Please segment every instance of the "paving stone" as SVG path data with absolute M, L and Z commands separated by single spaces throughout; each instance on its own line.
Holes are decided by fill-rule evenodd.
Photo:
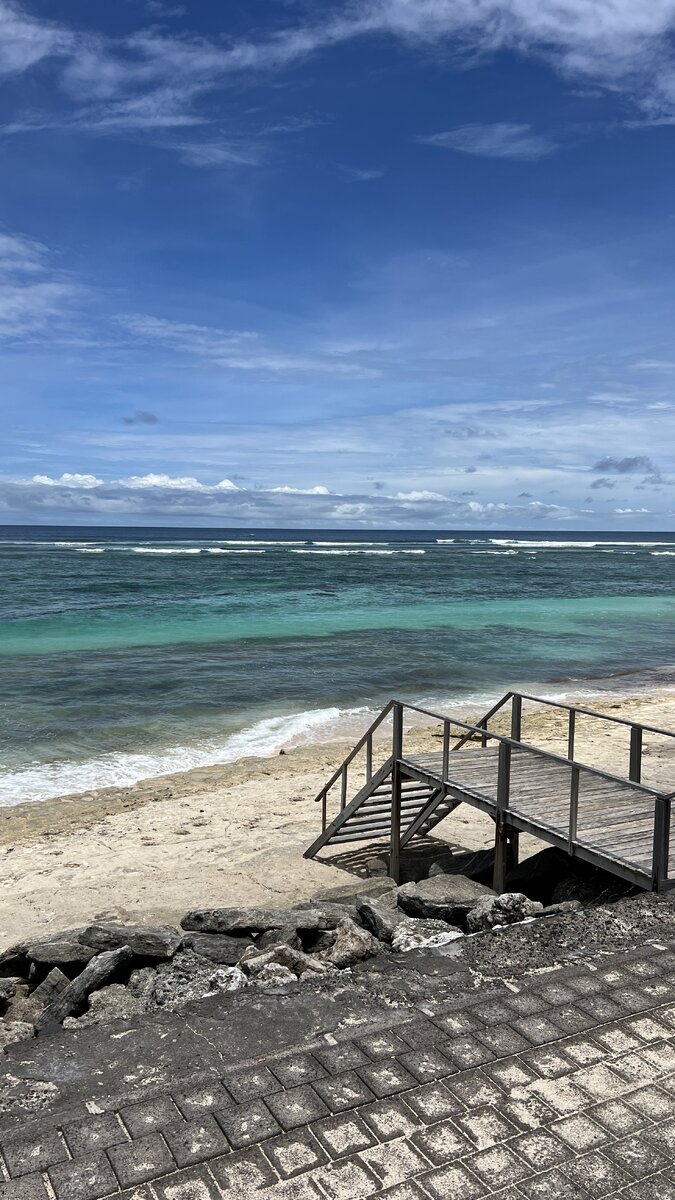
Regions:
M 603 1155 L 597 1152 L 593 1152 L 583 1157 L 567 1163 L 560 1168 L 567 1177 L 580 1187 L 585 1189 L 593 1197 L 602 1197 L 620 1188 L 631 1181 L 628 1175 Z
M 509 1025 L 495 1027 L 476 1031 L 476 1037 L 497 1055 L 505 1056 L 515 1054 L 529 1048 L 531 1043 Z
M 642 1128 L 646 1122 L 645 1116 L 633 1110 L 622 1099 L 603 1103 L 588 1111 L 588 1115 L 618 1138 Z
M 238 1197 L 247 1197 L 251 1194 L 269 1187 L 277 1181 L 277 1175 L 258 1147 L 252 1149 L 236 1152 L 230 1155 L 209 1161 L 209 1169 L 221 1189 L 234 1200 Z
M 272 1114 L 283 1130 L 289 1131 L 328 1115 L 329 1110 L 324 1102 L 309 1085 L 302 1085 L 283 1092 L 271 1095 L 266 1098 L 266 1103 Z
M 351 1156 L 376 1144 L 379 1136 L 378 1122 L 351 1113 L 338 1116 L 330 1117 L 315 1123 L 312 1127 L 313 1133 L 332 1159 Z M 389 1126 L 383 1113 L 382 1125 L 392 1138 L 400 1135 L 400 1126 Z M 377 1102 L 385 1105 L 390 1102 Z M 404 1128 L 401 1132 L 408 1132 Z
M 172 1092 L 172 1099 L 185 1119 L 189 1120 L 201 1117 L 217 1108 L 232 1107 L 234 1102 L 221 1083 L 217 1082 L 197 1088 Z
M 347 1070 L 366 1064 L 370 1061 L 367 1055 L 357 1046 L 351 1042 L 343 1042 L 336 1045 L 329 1045 L 313 1050 L 313 1055 L 329 1074 L 339 1074 Z
M 667 1179 L 663 1174 L 634 1184 L 626 1189 L 621 1194 L 621 1200 L 675 1200 L 675 1184 Z
M 227 1152 L 229 1148 L 223 1133 L 213 1116 L 207 1115 L 198 1120 L 192 1121 L 170 1129 L 165 1130 L 164 1137 L 179 1167 L 188 1167 Z
M 478 1023 L 468 1012 L 459 1011 L 437 1015 L 433 1018 L 433 1022 L 442 1031 L 451 1036 L 460 1036 L 469 1033 L 477 1027 Z M 675 1005 L 673 1011 L 673 1026 L 675 1029 Z
M 593 1099 L 599 1101 L 612 1099 L 623 1090 L 622 1080 L 608 1066 L 596 1064 L 578 1071 L 567 1081 L 573 1086 L 578 1086 Z
M 10 1175 L 12 1179 L 44 1170 L 51 1166 L 69 1160 L 64 1142 L 55 1130 L 38 1137 L 7 1140 L 3 1143 L 2 1150 Z
M 424 1192 L 419 1184 L 412 1180 L 408 1180 L 389 1189 L 379 1193 L 380 1200 L 428 1200 L 428 1194 Z
M 237 1102 L 247 1102 L 281 1090 L 283 1086 L 265 1066 L 226 1076 L 225 1083 L 227 1090 Z
M 566 1004 L 551 1010 L 550 1015 L 556 1025 L 565 1033 L 572 1034 L 582 1032 L 589 1029 L 597 1023 L 593 1017 L 576 1005 Z
M 336 1113 L 359 1106 L 373 1100 L 373 1094 L 363 1081 L 355 1072 L 351 1071 L 338 1076 L 330 1077 L 315 1082 L 314 1089 L 319 1095 L 329 1111 Z
M 559 1047 L 553 1048 L 541 1048 L 530 1051 L 524 1055 L 521 1061 L 527 1066 L 533 1069 L 538 1075 L 547 1079 L 555 1079 L 567 1074 L 571 1074 L 574 1069 L 572 1062 L 566 1057 Z
M 325 1194 L 320 1192 L 316 1183 L 308 1175 L 294 1178 L 272 1186 L 265 1193 L 264 1200 L 325 1200 Z M 245 1194 L 248 1200 L 248 1193 Z
M 424 1176 L 422 1181 L 425 1191 L 435 1200 L 475 1200 L 486 1195 L 486 1189 L 483 1183 L 463 1165 L 457 1164 L 445 1166 L 435 1170 Z
M 662 1123 L 649 1126 L 644 1130 L 642 1135 L 659 1147 L 666 1146 L 675 1160 L 675 1120 L 670 1120 Z
M 657 1019 L 663 1022 L 668 1026 L 675 1030 L 675 1003 L 673 1003 L 660 1007 L 655 1015 Z
M 510 996 L 506 1002 L 512 1011 L 522 1016 L 531 1015 L 550 1009 L 550 1004 L 539 994 L 532 992 L 524 992 Z
M 599 1146 L 608 1140 L 608 1132 L 589 1117 L 584 1114 L 563 1118 L 551 1125 L 551 1131 L 577 1153 L 583 1153 Z
M 671 1156 L 663 1153 L 652 1144 L 640 1136 L 633 1136 L 608 1146 L 604 1148 L 604 1153 L 611 1161 L 634 1177 L 641 1178 L 673 1166 Z
M 578 1066 L 589 1066 L 605 1060 L 608 1055 L 607 1048 L 600 1047 L 592 1038 L 579 1036 L 566 1039 L 564 1043 L 564 1053 Z
M 472 1016 L 479 1022 L 486 1026 L 492 1026 L 504 1024 L 508 1024 L 513 1018 L 513 1011 L 504 1001 L 498 1000 L 482 1004 L 472 1009 Z
M 589 1200 L 589 1192 L 571 1180 L 563 1174 L 559 1167 L 554 1169 L 533 1179 L 520 1181 L 519 1187 L 526 1200 Z
M 601 994 L 595 996 L 581 997 L 577 999 L 577 1006 L 597 1021 L 616 1021 L 625 1015 L 626 1009 L 623 1005 L 618 1004 L 615 1000 Z
M 488 1107 L 483 1109 L 477 1109 L 455 1118 L 455 1123 L 458 1127 L 474 1144 L 479 1149 L 484 1149 L 506 1140 L 517 1132 L 516 1127 L 502 1116 L 497 1114 L 493 1108 Z
M 150 1133 L 166 1129 L 181 1122 L 182 1116 L 169 1095 L 124 1108 L 120 1112 L 120 1116 L 132 1139 L 140 1138 Z
M 603 990 L 605 982 L 600 971 L 592 974 L 578 976 L 567 980 L 566 985 L 567 989 L 575 995 L 588 995 Z
M 358 1156 L 351 1158 L 337 1161 L 319 1170 L 314 1177 L 329 1200 L 353 1200 L 367 1197 L 379 1190 L 379 1182 L 377 1177 Z
M 8 1182 L 0 1182 L 0 1200 L 48 1200 L 48 1194 L 41 1175 L 33 1174 Z
M 538 1097 L 530 1095 L 523 1099 L 510 1100 L 501 1106 L 501 1113 L 522 1131 L 534 1131 L 551 1123 L 558 1115 L 542 1100 Z
M 309 1171 L 328 1162 L 328 1155 L 310 1130 L 298 1130 L 292 1133 L 284 1134 L 266 1143 L 263 1152 L 279 1175 L 284 1179 Z
M 664 1074 L 669 1071 L 675 1071 L 675 1044 L 668 1042 L 655 1042 L 647 1045 L 643 1045 L 640 1052 L 642 1057 L 651 1064 L 658 1074 Z
M 644 1044 L 620 1024 L 606 1026 L 593 1031 L 593 1037 L 600 1045 L 608 1050 L 613 1054 L 618 1054 L 630 1052 L 640 1048 Z
M 390 1187 L 403 1181 L 428 1169 L 428 1162 L 408 1140 L 402 1138 L 362 1151 L 359 1157 L 378 1178 L 382 1187 Z
M 636 1035 L 642 1042 L 651 1042 L 660 1041 L 668 1038 L 672 1033 L 667 1026 L 651 1017 L 645 1016 L 628 1019 L 624 1024 L 624 1028 Z
M 154 1189 L 158 1200 L 220 1200 L 221 1193 L 206 1167 L 192 1167 L 174 1174 L 169 1178 L 154 1183 Z
M 417 1082 L 395 1059 L 388 1062 L 376 1063 L 366 1067 L 360 1068 L 358 1073 L 367 1086 L 376 1097 L 380 1098 L 413 1088 Z
M 417 1130 L 411 1135 L 410 1140 L 415 1147 L 420 1150 L 435 1167 L 470 1153 L 474 1148 L 471 1142 L 463 1135 L 459 1131 L 449 1119 Z
M 538 1077 L 534 1071 L 520 1059 L 514 1058 L 512 1059 L 500 1059 L 482 1067 L 482 1074 L 495 1082 L 503 1089 L 508 1092 L 515 1088 L 524 1087 L 535 1081 Z
M 436 1082 L 417 1088 L 412 1092 L 406 1094 L 404 1103 L 425 1121 L 431 1123 L 447 1117 L 462 1110 L 463 1106 L 444 1083 Z
M 511 1144 L 516 1153 L 529 1164 L 537 1172 L 549 1169 L 560 1164 L 569 1154 L 569 1148 L 561 1142 L 547 1130 L 524 1134 Z
M 579 1088 L 566 1079 L 559 1078 L 554 1080 L 544 1079 L 532 1084 L 528 1091 L 541 1099 L 555 1111 L 562 1115 L 569 1115 L 580 1111 L 589 1105 L 588 1096 Z
M 635 1086 L 652 1084 L 654 1080 L 654 1070 L 652 1065 L 638 1053 L 632 1052 L 612 1060 L 612 1070 L 629 1083 Z
M 111 1147 L 107 1152 L 121 1187 L 128 1187 L 148 1181 L 170 1172 L 175 1169 L 174 1161 L 163 1138 L 156 1132 L 134 1142 Z
M 105 1113 L 90 1116 L 82 1120 L 66 1124 L 62 1130 L 70 1151 L 74 1158 L 88 1158 L 112 1145 L 125 1142 L 129 1139 L 113 1113 Z
M 573 988 L 562 982 L 551 982 L 537 988 L 538 994 L 552 1007 L 556 1007 L 569 1002 L 576 1002 L 578 995 L 577 991 Z
M 621 995 L 621 1001 L 626 1011 L 635 1014 L 639 1014 L 650 1007 L 650 1000 L 643 988 L 638 987 L 623 989 Z
M 156 1196 L 151 1194 L 149 1187 L 139 1186 L 130 1189 L 122 1193 L 115 1193 L 115 1200 L 156 1200 Z
M 320 1063 L 310 1054 L 299 1054 L 282 1058 L 273 1063 L 269 1063 L 269 1068 L 284 1087 L 290 1087 L 326 1077 L 326 1072 Z
M 414 1077 L 420 1084 L 446 1077 L 454 1070 L 448 1060 L 439 1049 L 422 1049 L 412 1051 L 407 1054 L 400 1055 L 399 1060 L 402 1064 Z
M 625 1098 L 626 1102 L 644 1116 L 654 1121 L 659 1121 L 675 1114 L 675 1097 L 656 1086 L 647 1086 L 629 1093 Z
M 531 1168 L 518 1158 L 511 1148 L 500 1146 L 494 1146 L 475 1155 L 466 1163 L 490 1189 L 498 1188 L 506 1179 L 517 1182 L 531 1174 Z
M 626 963 L 626 969 L 636 976 L 652 977 L 661 973 L 665 967 L 659 958 L 651 958 L 635 959 Z
M 240 1105 L 233 1109 L 217 1110 L 214 1115 L 233 1149 L 242 1149 L 281 1132 L 280 1126 L 268 1110 L 262 1100 L 257 1100 L 248 1105 Z
M 400 1037 L 389 1031 L 378 1031 L 355 1040 L 357 1047 L 363 1051 L 370 1060 L 377 1061 L 390 1058 L 407 1051 L 409 1047 Z
M 459 1038 L 450 1040 L 441 1046 L 443 1051 L 461 1070 L 493 1061 L 496 1057 L 494 1050 L 477 1041 L 475 1037 L 467 1035 Z
M 397 1026 L 397 1033 L 412 1049 L 426 1049 L 434 1046 L 443 1040 L 443 1036 L 432 1022 L 428 1020 L 420 1019 Z
M 537 1014 L 523 1017 L 516 1019 L 512 1022 L 514 1029 L 526 1039 L 531 1045 L 541 1045 L 559 1040 L 563 1036 L 563 1032 L 548 1018 Z
M 102 1154 L 95 1158 L 73 1162 L 65 1162 L 50 1168 L 48 1175 L 57 1200 L 99 1200 L 117 1189 L 117 1180 L 107 1158 Z
M 360 1109 L 358 1114 L 367 1124 L 379 1141 L 387 1141 L 395 1137 L 408 1136 L 421 1124 L 418 1112 L 427 1120 L 435 1120 L 448 1114 L 444 1111 L 432 1116 L 428 1110 L 433 1109 L 433 1099 L 427 1102 L 427 1112 L 422 1111 L 425 1102 L 418 1104 L 416 1112 L 408 1105 L 412 1095 L 417 1096 L 426 1089 L 422 1088 L 406 1095 L 406 1102 L 393 1098 L 379 1100 Z M 439 1097 L 436 1107 L 443 1108 L 442 1097 Z M 436 1088 L 440 1090 L 442 1085 L 425 1085 L 430 1089 Z M 448 1095 L 448 1099 L 454 1099 Z
M 448 1084 L 448 1090 L 465 1106 L 472 1108 L 488 1105 L 498 1105 L 504 1101 L 505 1097 L 502 1089 L 479 1070 L 473 1070 L 456 1075 Z

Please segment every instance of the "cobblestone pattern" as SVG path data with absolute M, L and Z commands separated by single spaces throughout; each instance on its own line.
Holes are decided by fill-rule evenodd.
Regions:
M 675 947 L 654 945 L 594 966 L 543 974 L 487 999 L 477 992 L 458 1009 L 426 1007 L 411 1019 L 340 1042 L 328 1034 L 325 1043 L 231 1072 L 220 1081 L 181 1083 L 168 1094 L 78 1119 L 37 1123 L 4 1139 L 0 1151 L 0 1200 L 99 1200 L 114 1196 L 129 1200 L 350 1200 L 377 1195 L 393 1200 L 581 1200 L 620 1196 L 628 1200 L 675 1200 Z

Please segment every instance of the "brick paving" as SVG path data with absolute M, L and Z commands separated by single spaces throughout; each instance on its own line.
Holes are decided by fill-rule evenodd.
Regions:
M 529 977 L 494 994 L 461 995 L 456 1005 L 429 1006 L 392 1016 L 391 1027 L 328 1034 L 319 1042 L 228 1071 L 219 1079 L 177 1079 L 175 1086 L 138 1102 L 120 1102 L 84 1117 L 57 1112 L 0 1136 L 0 1200 L 238 1200 L 353 1200 L 373 1196 L 396 1200 L 589 1200 L 621 1196 L 627 1200 L 675 1200 L 675 945 L 661 944 Z

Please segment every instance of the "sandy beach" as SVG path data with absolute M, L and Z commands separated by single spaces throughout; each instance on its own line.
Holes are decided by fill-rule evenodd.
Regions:
M 331 743 L 288 751 L 271 759 L 251 758 L 232 764 L 198 769 L 141 782 L 132 787 L 108 789 L 0 810 L 0 948 L 28 935 L 75 926 L 101 914 L 122 919 L 175 923 L 189 907 L 241 904 L 290 905 L 319 888 L 343 883 L 348 877 L 329 861 L 303 860 L 302 853 L 319 831 L 320 811 L 313 799 L 352 746 Z M 579 718 L 576 758 L 622 775 L 627 773 L 628 729 Z M 675 693 L 663 691 L 645 695 L 580 699 L 581 705 L 675 731 Z M 493 827 L 489 818 L 463 805 L 434 832 L 452 846 L 475 849 L 491 846 Z M 671 789 L 675 786 L 675 740 L 645 735 L 643 782 Z M 546 708 L 526 712 L 523 737 L 549 750 L 564 750 L 564 714 Z M 431 727 L 411 731 L 406 746 L 438 749 L 438 729 Z M 525 856 L 541 849 L 543 844 L 524 836 L 520 851 Z M 507 732 L 503 718 L 494 725 L 496 731 Z

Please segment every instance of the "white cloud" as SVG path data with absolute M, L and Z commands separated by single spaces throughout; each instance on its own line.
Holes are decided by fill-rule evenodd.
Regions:
M 323 485 L 317 485 L 313 487 L 305 488 L 301 488 L 284 485 L 268 489 L 273 493 L 292 495 L 330 495 L 331 493 L 329 489 Z
M 421 143 L 483 157 L 519 160 L 534 160 L 547 156 L 556 149 L 555 143 L 542 135 L 535 133 L 530 125 L 502 122 L 490 124 L 471 124 L 417 139 Z
M 56 478 L 44 475 L 36 475 L 32 477 L 32 482 L 41 485 L 49 487 L 60 487 L 80 489 L 90 489 L 103 485 L 103 480 L 92 474 L 78 473 L 63 473 L 60 477 Z
M 161 473 L 150 473 L 143 476 L 133 476 L 116 482 L 122 486 L 134 489 L 161 488 L 176 489 L 184 491 L 201 491 L 205 489 L 205 485 L 193 477 L 174 477 Z
M 76 39 L 72 33 L 52 22 L 35 19 L 17 4 L 4 0 L 0 0 L 0 74 L 10 75 L 22 72 L 49 56 L 72 54 L 76 48 Z
M 403 492 L 399 492 L 393 495 L 390 499 L 401 501 L 411 501 L 416 502 L 426 500 L 446 501 L 447 497 L 435 492 L 422 490 L 417 491 Z
M 65 274 L 53 268 L 47 248 L 40 243 L 20 234 L 0 233 L 0 339 L 30 338 L 43 332 L 52 324 L 63 321 L 71 304 L 81 291 Z

